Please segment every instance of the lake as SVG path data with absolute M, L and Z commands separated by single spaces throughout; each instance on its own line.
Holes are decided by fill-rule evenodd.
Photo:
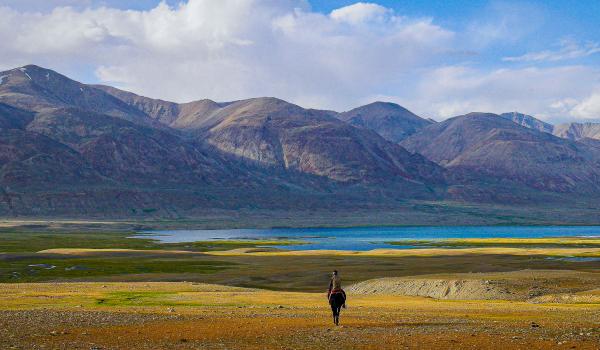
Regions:
M 144 231 L 132 237 L 139 238 L 149 238 L 166 243 L 173 243 L 220 240 L 287 240 L 302 241 L 306 243 L 302 245 L 290 245 L 282 244 L 277 248 L 301 250 L 368 250 L 380 248 L 410 249 L 419 247 L 408 245 L 392 245 L 385 243 L 390 241 L 443 239 L 452 238 L 532 238 L 555 237 L 600 237 L 600 226 L 451 226 L 438 227 L 363 227 L 341 228 L 289 228 L 253 229 L 197 230 L 168 230 Z

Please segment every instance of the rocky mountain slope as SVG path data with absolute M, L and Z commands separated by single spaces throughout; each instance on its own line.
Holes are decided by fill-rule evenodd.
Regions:
M 108 181 L 86 161 L 83 156 L 69 147 L 43 135 L 18 129 L 2 129 L 0 131 L 0 181 L 4 193 L 18 190 L 34 191 L 38 189 L 69 187 L 80 185 L 105 185 Z M 5 196 L 6 204 L 11 205 L 10 201 Z
M 32 122 L 27 125 L 27 130 L 53 139 L 73 149 L 97 172 L 115 181 L 132 184 L 144 184 L 162 186 L 169 184 L 186 185 L 214 184 L 223 181 L 232 181 L 237 177 L 245 177 L 247 174 L 224 160 L 204 149 L 199 145 L 182 139 L 176 135 L 163 130 L 140 126 L 124 120 L 72 107 L 49 110 L 38 113 Z M 240 174 L 234 175 L 237 170 Z
M 16 108 L 10 106 L 6 104 L 0 103 L 0 129 L 23 129 L 27 124 L 32 121 L 35 113 L 26 111 Z
M 600 123 L 567 123 L 557 125 L 554 129 L 554 135 L 564 138 L 578 141 L 587 138 L 591 139 L 600 140 Z
M 101 87 L 116 97 L 145 112 L 164 111 L 169 113 L 150 114 L 155 118 L 161 119 L 173 128 L 194 135 L 226 154 L 264 166 L 283 170 L 322 176 L 332 180 L 344 182 L 399 181 L 443 183 L 443 169 L 419 155 L 411 154 L 402 148 L 385 140 L 375 132 L 351 126 L 335 118 L 327 111 L 309 110 L 276 98 L 257 98 L 226 103 L 217 103 L 207 99 L 179 105 L 167 104 L 163 101 L 149 99 L 111 88 Z
M 435 187 L 445 187 L 445 169 L 419 155 L 413 154 L 369 130 L 356 128 L 333 117 L 328 112 L 305 109 L 275 98 L 262 98 L 226 103 L 203 100 L 181 104 L 147 98 L 109 87 L 82 84 L 50 70 L 35 66 L 28 66 L 0 73 L 0 195 L 0 214 L 68 213 L 74 211 L 86 214 L 148 210 L 165 210 L 177 212 L 199 208 L 228 208 L 262 206 L 283 208 L 333 204 L 337 199 L 352 196 L 366 200 L 381 182 L 388 184 L 387 196 L 392 198 L 431 197 Z
M 405 180 L 423 183 L 428 182 L 439 183 L 443 178 L 442 169 L 420 155 L 409 153 L 401 147 L 385 140 L 373 131 L 356 128 L 318 111 L 308 111 L 300 107 L 275 98 L 259 98 L 232 103 L 205 121 L 200 130 L 209 143 L 225 152 L 266 165 L 317 175 L 344 182 Z
M 549 133 L 553 133 L 554 127 L 553 125 L 542 121 L 529 115 L 517 112 L 512 112 L 508 113 L 503 113 L 499 115 L 504 118 L 512 121 L 519 125 L 539 131 Z
M 338 114 L 338 118 L 354 126 L 361 127 L 373 130 L 388 140 L 397 143 L 434 122 L 421 118 L 403 107 L 393 103 L 379 102 L 375 102 L 370 104 L 353 109 L 349 111 Z
M 548 125 L 532 117 L 516 113 L 503 115 L 476 113 L 458 117 L 439 123 L 423 119 L 395 104 L 378 102 L 341 113 L 303 108 L 276 98 L 267 97 L 228 102 L 217 102 L 205 99 L 182 104 L 148 98 L 107 86 L 83 84 L 50 70 L 35 66 L 26 66 L 0 73 L 0 215 L 40 215 L 127 216 L 151 213 L 173 217 L 219 209 L 311 210 L 317 208 L 389 208 L 415 200 L 485 201 L 493 204 L 540 203 L 548 198 L 560 202 L 600 197 L 600 147 L 593 126 L 567 128 L 560 138 L 547 133 Z
M 103 85 L 94 85 L 94 87 L 107 93 L 127 104 L 139 110 L 155 120 L 177 129 L 182 129 L 193 128 L 205 118 L 227 104 L 225 103 L 220 104 L 211 100 L 205 99 L 182 104 L 144 97 L 112 87 Z
M 473 113 L 453 118 L 440 123 L 429 126 L 400 143 L 410 151 L 418 152 L 452 171 L 455 175 L 473 180 L 493 179 L 499 181 L 525 185 L 538 190 L 561 192 L 578 191 L 588 191 L 595 192 L 600 190 L 600 154 L 593 148 L 587 145 L 556 137 L 550 134 L 527 128 L 493 114 L 481 113 Z
M 156 126 L 161 125 L 156 123 L 144 113 L 103 91 L 87 85 L 79 83 L 53 71 L 33 65 L 29 65 L 0 73 L 2 80 L 0 87 L 0 102 L 18 108 L 34 112 L 38 112 L 48 109 L 63 107 L 75 107 L 131 121 L 137 124 Z

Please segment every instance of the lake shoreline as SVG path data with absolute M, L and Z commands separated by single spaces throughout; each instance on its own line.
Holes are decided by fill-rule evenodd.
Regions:
M 413 249 L 431 246 L 444 247 L 464 246 L 484 244 L 475 239 L 488 239 L 505 240 L 505 242 L 494 242 L 496 246 L 527 245 L 535 245 L 543 243 L 535 240 L 546 238 L 544 246 L 560 245 L 566 242 L 547 241 L 551 238 L 570 237 L 587 241 L 578 243 L 584 247 L 590 244 L 591 239 L 600 237 L 600 227 L 596 226 L 374 226 L 372 227 L 338 228 L 302 228 L 206 230 L 147 230 L 138 232 L 128 237 L 136 239 L 150 239 L 160 244 L 209 243 L 221 244 L 247 242 L 259 247 L 263 246 L 291 250 L 327 250 L 366 251 L 376 249 Z M 261 246 L 260 241 L 268 243 Z M 467 240 L 463 242 L 456 242 L 456 240 Z M 521 239 L 514 242 L 509 240 Z M 528 243 L 526 239 L 533 239 Z M 447 243 L 443 240 L 452 240 Z

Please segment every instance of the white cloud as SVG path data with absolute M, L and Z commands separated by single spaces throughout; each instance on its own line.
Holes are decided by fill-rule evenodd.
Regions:
M 591 93 L 600 89 L 600 69 L 591 66 L 533 67 L 514 69 L 491 68 L 458 61 L 466 56 L 455 53 L 468 52 L 497 41 L 510 40 L 534 29 L 536 24 L 522 23 L 522 13 L 535 11 L 520 7 L 493 7 L 490 15 L 468 25 L 464 32 L 456 33 L 438 25 L 430 18 L 410 18 L 376 4 L 360 3 L 337 9 L 328 14 L 312 11 L 307 0 L 190 0 L 173 7 L 164 2 L 147 11 L 125 10 L 101 5 L 103 1 L 91 0 L 91 6 L 54 8 L 47 12 L 24 12 L 16 8 L 0 7 L 0 70 L 32 63 L 48 67 L 84 81 L 93 80 L 88 72 L 95 72 L 96 79 L 143 95 L 177 101 L 186 101 L 204 98 L 224 101 L 260 96 L 275 96 L 309 107 L 345 110 L 376 99 L 384 99 L 397 102 L 423 116 L 440 119 L 472 111 L 502 112 L 516 110 L 554 120 L 569 118 L 588 118 L 595 113 L 595 100 Z M 72 0 L 52 0 L 56 4 L 68 4 Z M 594 49 L 580 44 L 578 48 Z
M 24 13 L 0 7 L 0 50 L 6 58 L 0 64 L 8 68 L 17 64 L 36 63 L 69 72 L 73 65 L 84 63 L 86 67 L 94 67 L 99 79 L 145 95 L 180 101 L 205 98 L 228 100 L 267 95 L 276 96 L 309 106 L 342 109 L 352 105 L 367 92 L 430 62 L 451 44 L 453 33 L 436 25 L 429 18 L 404 18 L 378 5 L 361 3 L 335 10 L 329 15 L 313 12 L 305 0 L 191 0 L 173 8 L 163 3 L 149 11 L 127 11 L 104 7 L 81 10 L 73 8 L 58 8 L 49 13 Z
M 585 115 L 591 115 L 596 105 L 592 101 L 584 107 L 575 107 L 582 96 L 588 96 L 589 92 L 600 86 L 600 70 L 584 66 L 573 66 L 541 68 L 506 69 L 486 70 L 473 68 L 466 66 L 447 66 L 430 71 L 423 76 L 412 98 L 416 112 L 441 119 L 474 111 L 499 113 L 509 111 L 518 111 L 537 116 L 550 121 L 562 121 L 572 118 L 581 118 Z
M 593 54 L 600 53 L 600 44 L 593 42 L 589 42 L 582 44 L 566 38 L 559 43 L 559 49 L 555 50 L 546 50 L 544 51 L 527 53 L 521 56 L 508 57 L 504 57 L 502 61 L 515 62 L 549 61 L 556 61 L 580 58 L 592 55 Z
M 353 24 L 357 24 L 375 20 L 381 21 L 392 15 L 392 11 L 382 6 L 376 4 L 359 2 L 355 4 L 340 8 L 332 11 L 330 17 L 335 20 L 341 22 L 345 22 Z
M 594 93 L 580 102 L 575 105 L 571 110 L 571 115 L 578 118 L 585 119 L 589 119 L 600 120 L 600 91 Z

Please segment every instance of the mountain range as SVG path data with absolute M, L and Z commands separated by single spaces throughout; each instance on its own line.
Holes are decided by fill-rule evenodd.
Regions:
M 449 170 L 455 175 L 472 182 L 485 180 L 522 185 L 538 190 L 556 192 L 598 192 L 600 188 L 600 151 L 587 145 L 522 126 L 512 121 L 487 113 L 472 113 L 456 117 L 427 127 L 400 143 L 411 152 L 418 152 Z
M 323 208 L 391 208 L 414 201 L 437 203 L 479 203 L 487 205 L 535 205 L 552 202 L 562 205 L 574 202 L 594 203 L 600 196 L 600 124 L 589 123 L 554 126 L 518 112 L 500 114 L 472 113 L 439 122 L 423 118 L 394 103 L 376 102 L 344 112 L 307 109 L 273 97 L 267 97 L 219 103 L 206 99 L 182 104 L 144 97 L 109 86 L 82 84 L 51 70 L 29 65 L 0 73 L 0 214 L 4 216 L 60 216 L 125 217 L 143 215 L 170 216 L 192 216 L 211 209 L 236 209 L 303 210 Z

